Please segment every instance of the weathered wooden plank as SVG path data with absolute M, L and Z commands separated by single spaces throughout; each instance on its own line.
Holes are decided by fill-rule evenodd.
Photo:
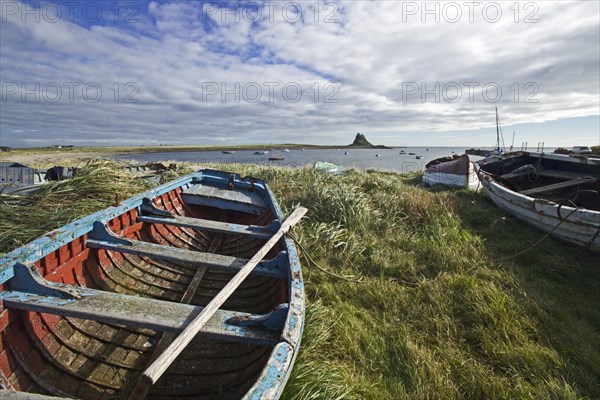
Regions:
M 274 232 L 267 227 L 248 225 L 242 225 L 215 221 L 203 219 L 178 216 L 165 217 L 152 215 L 150 216 L 138 216 L 137 220 L 141 222 L 170 225 L 190 228 L 215 232 L 220 233 L 239 234 L 246 235 L 257 238 L 266 239 L 270 238 Z
M 532 167 L 531 169 L 522 170 L 501 175 L 500 178 L 505 180 L 509 180 L 517 177 L 521 177 L 526 176 L 535 172 L 535 168 Z
M 172 225 L 191 228 L 197 230 L 228 234 L 239 234 L 266 240 L 282 225 L 278 219 L 274 219 L 267 226 L 251 225 L 244 225 L 228 222 L 226 218 L 222 218 L 218 221 L 199 218 L 193 218 L 177 215 L 170 211 L 157 207 L 151 199 L 145 198 L 140 208 L 140 212 L 138 216 L 138 221 L 156 224 Z M 227 215 L 227 210 L 222 210 L 220 216 Z
M 590 177 L 590 174 L 587 174 L 579 172 L 565 171 L 561 170 L 549 169 L 545 169 L 540 172 L 540 176 L 555 178 L 555 179 L 572 180 L 580 178 Z
M 239 189 L 233 190 L 223 189 L 211 186 L 201 184 L 197 184 L 183 191 L 182 198 L 185 202 L 189 204 L 209 206 L 224 209 L 238 211 L 255 214 L 261 214 L 267 209 L 267 205 L 263 197 L 257 192 Z
M 199 331 L 203 327 L 225 302 L 235 290 L 281 238 L 292 227 L 305 215 L 308 210 L 303 207 L 299 207 L 284 221 L 280 228 L 259 250 L 248 262 L 214 298 L 204 309 L 167 348 L 144 372 L 137 383 L 129 398 L 131 400 L 144 398 L 149 386 L 155 383 L 163 374 L 178 356 L 193 339 Z
M 179 332 L 186 328 L 202 311 L 203 307 L 107 292 L 85 288 L 76 288 L 81 295 L 79 299 L 17 291 L 3 291 L 1 295 L 5 307 L 9 308 L 53 314 L 70 317 L 92 320 L 105 323 L 112 323 L 170 332 Z M 252 314 L 219 310 L 203 328 L 201 335 L 208 337 L 232 340 L 253 343 L 273 345 L 279 341 L 278 334 L 257 326 L 236 325 L 228 322 L 244 318 L 255 319 L 261 317 Z
M 206 271 L 206 268 L 200 267 L 196 272 L 181 299 L 181 303 L 189 304 L 193 298 Z M 176 337 L 175 333 L 165 332 L 155 347 L 149 361 L 150 365 L 156 358 L 160 356 Z M 214 234 L 208 250 L 211 253 L 215 252 L 222 243 L 223 235 L 219 234 Z M 135 392 L 135 396 L 142 399 L 145 398 L 150 387 L 146 385 L 143 387 L 137 387 L 137 391 L 133 390 L 132 393 Z M 227 211 L 223 211 L 220 216 L 226 219 Z
M 592 183 L 596 181 L 596 179 L 592 177 L 585 177 L 583 178 L 578 178 L 564 182 L 534 188 L 518 192 L 523 195 L 528 195 L 540 193 L 549 191 L 578 185 L 588 183 Z
M 86 246 L 93 248 L 107 250 L 136 255 L 199 266 L 232 271 L 238 271 L 246 264 L 248 260 L 239 258 L 215 254 L 188 250 L 129 239 L 118 236 L 108 230 L 103 224 L 98 222 L 94 224 L 94 230 L 90 233 L 89 238 L 86 242 Z M 278 268 L 274 259 L 260 264 L 254 269 L 253 273 L 257 275 L 273 277 L 281 279 L 285 278 L 285 271 Z

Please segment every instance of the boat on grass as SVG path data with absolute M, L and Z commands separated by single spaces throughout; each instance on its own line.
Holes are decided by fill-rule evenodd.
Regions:
M 313 168 L 314 170 L 322 172 L 336 175 L 342 173 L 344 170 L 344 168 L 335 164 L 329 162 L 319 161 L 318 161 L 313 164 Z
M 286 220 L 267 184 L 259 180 L 214 170 L 202 170 L 135 196 L 118 205 L 65 225 L 0 258 L 0 398 L 5 399 L 198 399 L 275 399 L 279 397 L 289 376 L 299 347 L 304 321 L 304 287 L 297 253 L 292 241 L 282 236 L 304 213 L 306 209 L 298 209 Z
M 494 203 L 519 219 L 564 241 L 584 247 L 596 252 L 600 252 L 600 196 L 600 158 L 582 155 L 568 155 L 534 152 L 524 152 L 520 151 L 487 158 L 475 163 L 475 168 L 484 190 Z
M 430 162 L 426 165 L 426 169 L 423 174 L 423 182 L 430 186 L 441 185 L 451 187 L 465 188 L 475 190 L 479 187 L 479 182 L 473 165 L 467 154 L 461 156 L 445 157 L 436 159 Z

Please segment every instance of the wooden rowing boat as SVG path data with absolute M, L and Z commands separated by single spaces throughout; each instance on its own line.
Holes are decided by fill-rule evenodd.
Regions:
M 484 189 L 494 203 L 523 221 L 564 241 L 588 248 L 592 251 L 600 252 L 600 175 L 600 159 L 581 155 L 573 156 L 532 152 L 514 152 L 481 160 L 475 163 L 476 171 Z
M 71 223 L 9 253 L 0 259 L 0 399 L 54 399 L 58 398 L 103 399 L 275 399 L 279 397 L 289 376 L 300 343 L 304 317 L 304 288 L 298 257 L 293 242 L 283 236 L 307 209 L 299 208 L 286 220 L 267 185 L 262 181 L 218 171 L 203 170 L 133 197 L 120 204 Z
M 472 163 L 467 154 L 459 156 L 451 157 L 446 157 L 434 160 L 427 164 L 426 169 L 423 174 L 422 182 L 430 186 L 441 185 L 451 187 L 468 188 L 466 189 L 477 190 L 479 186 L 479 182 Z

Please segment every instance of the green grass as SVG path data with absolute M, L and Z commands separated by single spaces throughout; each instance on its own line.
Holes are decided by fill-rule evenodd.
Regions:
M 307 294 L 307 316 L 300 352 L 283 397 L 287 399 L 561 399 L 600 398 L 600 279 L 596 256 L 549 238 L 519 257 L 508 258 L 545 235 L 498 210 L 485 195 L 461 190 L 432 192 L 416 186 L 417 176 L 372 171 L 362 172 L 351 170 L 339 177 L 315 172 L 308 168 L 294 169 L 230 164 L 217 167 L 267 180 L 287 214 L 299 204 L 310 211 L 294 232 L 313 259 L 333 273 L 361 278 L 360 283 L 334 278 L 302 261 Z M 115 183 L 124 196 L 144 189 L 144 183 L 109 171 L 94 173 L 90 167 L 86 180 L 52 184 L 69 195 L 62 197 L 48 189 L 7 221 L 0 225 L 5 250 L 78 216 L 109 206 L 114 197 Z M 27 228 L 23 235 L 11 227 Z M 43 209 L 43 217 L 34 215 Z

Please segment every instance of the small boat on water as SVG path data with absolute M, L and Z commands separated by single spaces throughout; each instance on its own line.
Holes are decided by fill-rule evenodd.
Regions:
M 585 247 L 600 253 L 600 196 L 600 158 L 583 155 L 568 155 L 534 152 L 524 152 L 520 151 L 487 158 L 475 163 L 475 168 L 484 189 L 494 203 L 521 220 L 564 241 Z
M 282 149 L 283 152 L 290 152 L 290 150 L 286 148 Z
M 234 151 L 225 150 L 221 152 L 224 154 L 228 154 L 232 155 L 235 154 L 235 151 Z
M 255 150 L 254 155 L 265 155 L 269 153 L 269 151 L 256 151 Z
M 304 287 L 297 253 L 293 241 L 282 236 L 307 210 L 300 208 L 286 219 L 267 185 L 259 180 L 218 171 L 202 170 L 135 196 L 118 205 L 73 222 L 3 256 L 0 264 L 0 399 L 64 399 L 275 399 L 279 397 L 290 374 L 300 343 L 304 317 Z
M 441 185 L 452 187 L 466 188 L 475 190 L 479 187 L 479 182 L 472 163 L 469 159 L 468 155 L 465 154 L 461 156 L 447 157 L 435 159 L 427 164 L 422 178 L 423 182 L 430 186 Z
M 284 157 L 280 157 L 276 156 L 277 157 L 269 157 L 268 160 L 271 161 L 283 161 L 284 159 Z
M 423 159 L 423 156 L 418 155 L 414 158 L 419 159 Z
M 412 155 L 416 155 L 416 153 L 410 152 L 407 154 Z

